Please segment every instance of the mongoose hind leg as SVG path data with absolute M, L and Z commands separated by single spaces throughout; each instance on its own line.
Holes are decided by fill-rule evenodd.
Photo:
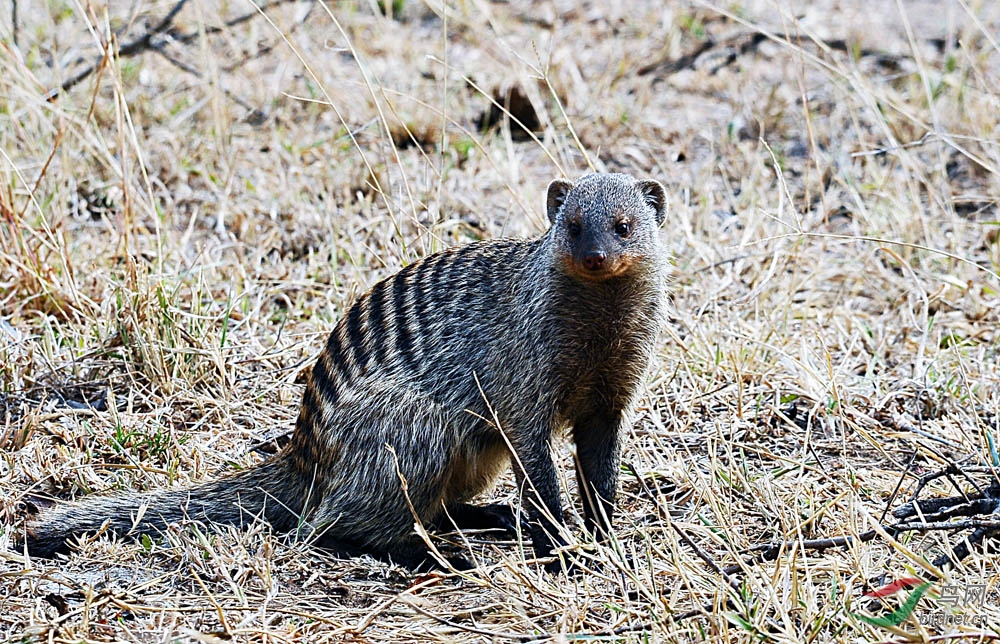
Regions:
M 525 517 L 517 512 L 508 504 L 495 504 L 477 505 L 466 503 L 457 503 L 448 507 L 446 516 L 439 520 L 439 528 L 446 529 L 452 525 L 459 530 L 488 530 L 501 531 L 510 536 L 517 536 L 519 532 L 519 527 L 526 532 L 531 529 Z

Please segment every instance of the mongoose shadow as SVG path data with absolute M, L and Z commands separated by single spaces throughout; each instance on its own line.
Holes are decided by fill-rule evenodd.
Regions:
M 668 206 L 662 184 L 621 174 L 590 174 L 576 181 L 554 180 L 547 189 L 548 231 L 537 239 L 485 241 L 443 251 L 410 264 L 360 297 L 334 328 L 310 375 L 292 438 L 281 452 L 255 467 L 186 489 L 89 498 L 55 505 L 27 524 L 25 545 L 30 554 L 45 557 L 69 550 L 68 539 L 105 528 L 118 535 L 151 533 L 185 518 L 242 526 L 263 517 L 277 530 L 311 534 L 319 545 L 347 554 L 365 552 L 415 568 L 429 561 L 427 545 L 414 531 L 415 518 L 430 526 L 515 529 L 515 513 L 507 506 L 477 506 L 469 503 L 512 464 L 535 554 L 547 558 L 561 545 L 562 506 L 552 451 L 553 440 L 568 432 L 576 447 L 576 466 L 586 528 L 602 538 L 610 533 L 623 433 L 630 421 L 663 317 L 669 264 L 657 236 Z

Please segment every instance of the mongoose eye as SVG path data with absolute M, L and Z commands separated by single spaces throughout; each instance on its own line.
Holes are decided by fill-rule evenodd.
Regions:
M 615 231 L 618 236 L 623 238 L 628 236 L 631 232 L 631 228 L 628 222 L 622 221 L 615 224 Z
M 571 237 L 577 237 L 581 234 L 582 230 L 581 224 L 577 222 L 569 222 L 567 225 L 567 229 Z

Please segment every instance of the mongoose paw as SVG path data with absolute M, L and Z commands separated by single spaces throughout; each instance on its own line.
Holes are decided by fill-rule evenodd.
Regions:
M 552 575 L 563 575 L 567 577 L 578 577 L 587 572 L 600 571 L 601 567 L 599 562 L 594 561 L 589 558 L 585 559 L 581 559 L 574 555 L 571 551 L 564 550 L 560 550 L 549 554 L 543 560 L 539 555 L 539 559 L 545 562 L 542 567 L 545 572 Z
M 577 568 L 567 553 L 557 551 L 568 544 L 557 534 L 553 536 L 552 532 L 545 529 L 540 525 L 534 524 L 531 531 L 533 548 L 537 559 L 547 561 L 543 565 L 544 570 L 549 573 L 555 574 L 565 571 L 570 574 Z
M 547 563 L 543 564 L 543 569 L 548 573 L 553 575 L 562 573 L 564 570 L 567 575 L 573 575 L 578 569 L 574 563 L 556 555 L 555 558 Z

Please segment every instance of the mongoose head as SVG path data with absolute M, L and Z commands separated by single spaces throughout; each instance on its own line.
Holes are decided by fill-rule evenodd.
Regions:
M 547 213 L 552 226 L 550 234 L 555 243 L 557 260 L 568 274 L 592 281 L 600 281 L 625 274 L 637 268 L 655 265 L 658 260 L 657 228 L 664 221 L 667 207 L 666 193 L 662 184 L 653 180 L 638 180 L 628 174 L 589 174 L 574 182 L 557 178 L 549 184 L 547 194 Z

